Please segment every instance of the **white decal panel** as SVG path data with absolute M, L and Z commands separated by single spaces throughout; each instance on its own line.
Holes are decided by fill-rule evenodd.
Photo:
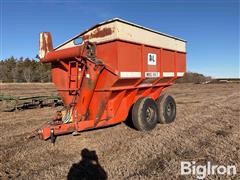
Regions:
M 163 72 L 163 77 L 174 77 L 174 72 Z
M 120 72 L 120 77 L 123 78 L 140 78 L 141 76 L 141 72 Z
M 145 72 L 145 77 L 151 78 L 160 77 L 160 73 L 158 72 Z
M 180 77 L 184 76 L 184 72 L 177 72 L 177 76 Z
M 156 65 L 157 63 L 157 55 L 152 53 L 148 53 L 148 65 Z

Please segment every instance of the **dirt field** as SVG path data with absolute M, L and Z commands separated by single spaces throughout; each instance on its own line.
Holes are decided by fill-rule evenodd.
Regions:
M 208 84 L 204 85 L 180 84 L 170 87 L 169 91 L 174 97 L 177 103 L 177 118 L 174 123 L 166 125 L 159 124 L 153 131 L 147 133 L 139 132 L 127 126 L 123 123 L 112 127 L 84 132 L 77 136 L 67 135 L 58 137 L 54 147 L 49 141 L 43 141 L 36 138 L 29 140 L 23 138 L 32 130 L 38 127 L 43 123 L 52 117 L 57 108 L 47 108 L 27 110 L 18 112 L 1 112 L 1 123 L 0 130 L 1 134 L 0 149 L 1 156 L 0 167 L 0 179 L 79 179 L 88 173 L 89 177 L 99 175 L 100 179 L 144 179 L 195 179 L 191 176 L 180 176 L 180 162 L 184 160 L 195 161 L 200 164 L 205 164 L 210 160 L 213 164 L 224 165 L 236 165 L 238 173 L 235 177 L 231 177 L 216 175 L 208 176 L 207 179 L 240 179 L 240 115 L 240 84 Z M 45 95 L 57 95 L 53 85 L 49 84 L 13 84 L 11 85 L 1 85 L 1 93 L 11 95 L 22 96 Z M 89 160 L 98 158 L 99 163 L 90 164 Z

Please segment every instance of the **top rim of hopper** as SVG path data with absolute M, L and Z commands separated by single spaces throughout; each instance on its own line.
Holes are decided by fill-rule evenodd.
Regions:
M 81 33 L 68 40 L 61 44 L 56 47 L 55 50 L 59 48 L 78 37 L 81 36 L 86 33 L 92 30 L 93 29 L 94 29 L 105 24 L 111 23 L 112 22 L 117 21 L 133 26 L 149 31 L 154 33 L 162 35 L 168 37 L 173 38 L 177 40 L 183 41 L 184 42 L 188 42 L 185 40 L 180 38 L 167 34 L 157 31 L 154 30 L 137 24 L 133 23 L 130 22 L 119 18 L 115 18 L 108 20 L 95 25 Z

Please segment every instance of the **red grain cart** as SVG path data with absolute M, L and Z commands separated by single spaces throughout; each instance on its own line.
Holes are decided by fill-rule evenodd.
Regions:
M 40 34 L 40 46 L 39 57 L 42 63 L 52 63 L 52 80 L 56 86 L 65 106 L 64 110 L 59 112 L 54 120 L 46 126 L 41 128 L 38 133 L 42 139 L 47 139 L 51 137 L 52 141 L 58 135 L 111 125 L 125 121 L 130 111 L 132 115 L 132 122 L 135 128 L 139 130 L 147 131 L 152 129 L 156 126 L 157 122 L 166 123 L 174 121 L 176 114 L 176 105 L 174 99 L 170 96 L 163 96 L 160 94 L 178 78 L 183 76 L 186 71 L 186 41 L 175 37 L 152 30 L 120 19 L 113 19 L 108 21 L 98 24 L 55 48 L 53 48 L 52 41 L 50 33 L 44 32 Z

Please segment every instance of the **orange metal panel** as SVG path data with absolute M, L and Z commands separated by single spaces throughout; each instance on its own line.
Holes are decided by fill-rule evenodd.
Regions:
M 129 110 L 133 103 L 134 98 L 136 95 L 138 90 L 136 89 L 134 90 L 129 90 L 126 92 L 126 96 L 121 100 L 121 103 L 114 117 L 108 120 L 108 124 L 115 124 L 123 121 L 127 118 Z
M 141 45 L 131 43 L 127 43 L 122 41 L 118 41 L 118 71 L 129 72 L 141 72 Z
M 102 118 L 102 114 L 103 115 L 105 109 L 106 109 L 108 101 L 109 101 L 109 97 L 111 94 L 110 90 L 109 92 L 95 92 L 93 93 L 93 97 L 89 106 L 89 114 L 87 119 L 91 119 L 96 121 L 96 125 Z
M 117 65 L 118 61 L 117 63 L 118 57 L 117 57 L 118 55 L 117 42 L 115 41 L 112 42 L 100 44 L 97 45 L 96 56 L 102 60 L 104 61 L 104 63 L 111 67 L 115 69 L 118 69 L 118 63 Z
M 65 105 L 69 105 L 72 102 L 73 96 L 72 97 L 69 93 L 69 91 L 65 91 L 66 88 L 67 90 L 69 86 L 69 72 L 68 65 L 66 66 L 58 62 L 54 62 L 53 64 L 52 62 L 52 80 L 57 87 L 59 95 L 60 95 Z M 66 64 L 63 62 L 62 62 L 62 63 Z M 62 91 L 63 89 L 64 91 Z
M 186 72 L 186 53 L 180 53 L 178 52 L 176 56 L 176 66 L 177 72 Z
M 122 91 L 118 91 L 112 92 L 111 96 L 108 102 L 107 109 L 108 107 L 107 113 L 108 111 L 108 117 L 114 117 L 118 109 L 121 102 L 124 97 L 124 96 L 126 93 L 126 91 L 124 90 Z
M 115 75 L 108 70 L 107 69 L 103 69 L 103 70 L 100 74 L 97 82 L 96 89 L 110 89 L 113 85 L 119 78 L 119 77 Z
M 175 69 L 174 64 L 174 51 L 171 51 L 163 49 L 162 62 L 162 71 L 165 72 L 174 72 Z

